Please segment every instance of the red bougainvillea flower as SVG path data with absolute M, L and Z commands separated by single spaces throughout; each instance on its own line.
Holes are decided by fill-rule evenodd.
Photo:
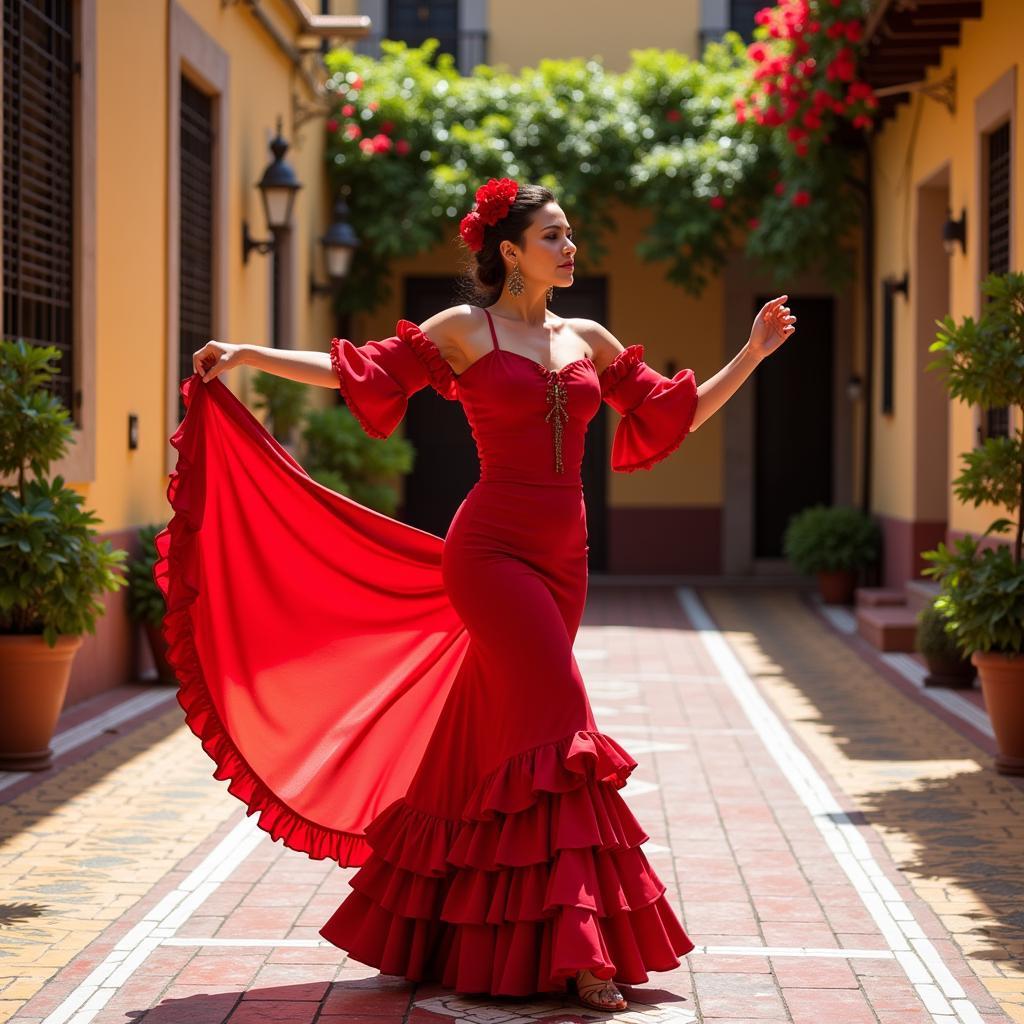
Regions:
M 370 101 L 367 105 L 368 109 L 372 111 L 376 111 L 379 107 L 379 103 L 376 101 Z
M 391 150 L 392 146 L 392 142 L 390 138 L 382 133 L 375 134 L 371 141 L 375 152 L 387 152 Z
M 484 224 L 478 212 L 472 211 L 464 216 L 460 223 L 460 233 L 467 245 L 472 251 L 477 252 L 483 247 Z
M 338 131 L 339 123 L 336 119 L 332 118 L 326 121 L 326 127 L 327 131 L 332 133 Z
M 785 187 L 784 183 L 780 181 L 775 186 L 774 190 L 776 196 L 780 197 L 784 195 L 785 191 Z
M 758 227 L 760 222 L 759 218 L 755 217 L 750 217 L 747 222 L 747 225 L 750 230 L 754 230 Z
M 506 215 L 518 192 L 518 183 L 514 180 L 506 177 L 499 179 L 492 178 L 477 190 L 475 196 L 477 211 L 485 224 L 492 225 Z
M 811 199 L 809 192 L 802 189 L 795 192 L 792 198 L 793 206 L 804 207 L 809 206 Z
M 374 145 L 372 139 L 368 138 L 360 139 L 359 146 L 360 150 L 365 153 L 372 154 L 374 151 Z
M 354 81 L 350 84 L 350 88 L 354 90 L 360 90 L 363 88 L 364 82 L 363 78 L 359 75 L 356 75 Z
M 395 150 L 398 155 L 403 156 L 408 154 L 411 147 L 409 142 L 404 139 L 398 139 L 395 144 Z
M 352 140 L 360 138 L 362 133 L 361 128 L 355 124 L 346 125 L 344 134 L 348 139 Z
M 394 124 L 391 120 L 386 120 L 381 123 L 380 127 L 380 131 L 386 135 L 390 135 L 394 128 Z
M 665 116 L 668 121 L 675 122 L 679 121 L 681 117 L 680 111 L 676 109 L 671 109 L 667 111 Z
M 709 203 L 712 208 L 722 210 L 726 204 L 725 198 L 720 195 L 715 195 L 710 198 Z
M 341 109 L 341 112 L 344 116 L 349 117 L 353 116 L 356 108 L 351 104 L 344 104 Z

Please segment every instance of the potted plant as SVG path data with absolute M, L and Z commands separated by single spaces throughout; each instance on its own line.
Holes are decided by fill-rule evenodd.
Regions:
M 940 542 L 936 549 L 921 554 L 931 565 L 923 571 L 937 580 L 942 588 L 935 605 L 950 619 L 956 642 L 977 667 L 998 750 L 995 763 L 998 772 L 1013 775 L 1024 775 L 1024 567 L 1021 560 L 1024 535 L 1024 433 L 1018 428 L 1012 436 L 988 436 L 980 446 L 962 455 L 961 473 L 953 482 L 955 494 L 961 502 L 1010 510 L 1016 518 L 996 517 L 981 537 L 1012 533 L 1011 544 L 984 542 L 970 535 L 960 537 L 951 548 Z M 959 325 L 948 315 L 938 323 L 941 329 L 929 350 L 940 354 L 928 367 L 945 370 L 950 397 L 985 409 L 1024 404 L 1024 273 L 1013 272 L 986 277 L 981 290 L 988 300 L 977 322 L 968 316 Z
M 126 581 L 115 572 L 128 553 L 111 547 L 110 541 L 97 542 L 92 525 L 100 520 L 82 506 L 84 497 L 65 485 L 62 475 L 46 480 L 50 463 L 63 457 L 73 433 L 67 410 L 47 386 L 58 371 L 59 350 L 53 346 L 37 346 L 0 338 L 0 540 L 0 768 L 7 770 L 43 770 L 51 765 L 50 743 L 67 690 L 72 662 L 85 631 L 95 633 L 95 619 L 105 610 L 97 595 L 120 588 Z
M 917 622 L 916 647 L 925 659 L 929 670 L 924 679 L 924 685 L 957 688 L 972 688 L 976 671 L 970 658 L 965 656 L 957 645 L 947 616 L 932 601 L 918 613 Z
M 877 560 L 882 545 L 878 524 L 864 512 L 849 506 L 826 506 L 819 504 L 804 509 L 789 519 L 784 536 L 784 553 L 799 573 L 817 575 L 819 591 L 824 602 L 830 604 L 848 604 L 852 602 L 858 569 Z
M 257 370 L 253 377 L 253 387 L 259 397 L 253 402 L 255 409 L 266 411 L 269 430 L 277 441 L 294 455 L 293 431 L 302 419 L 308 388 L 304 383 Z
M 158 680 L 162 683 L 178 685 L 177 677 L 166 657 L 167 645 L 161 626 L 166 610 L 165 600 L 154 579 L 153 569 L 158 556 L 155 541 L 155 536 L 165 528 L 165 524 L 150 524 L 140 528 L 138 534 L 141 547 L 139 555 L 128 560 L 127 567 L 127 611 L 131 620 L 141 624 L 146 635 L 157 671 Z

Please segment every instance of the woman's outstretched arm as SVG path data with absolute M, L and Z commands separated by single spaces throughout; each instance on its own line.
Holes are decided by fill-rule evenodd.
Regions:
M 711 377 L 698 386 L 698 403 L 690 431 L 695 430 L 718 411 L 739 388 L 763 358 L 779 347 L 794 330 L 796 318 L 789 313 L 789 308 L 783 305 L 788 296 L 783 295 L 765 303 L 755 318 L 748 340 L 731 361 Z
M 245 344 L 232 344 L 211 340 L 200 349 L 193 353 L 193 369 L 206 382 L 236 365 L 251 365 L 266 372 L 307 384 L 337 389 L 339 385 L 337 377 L 332 368 L 329 352 L 288 350 Z

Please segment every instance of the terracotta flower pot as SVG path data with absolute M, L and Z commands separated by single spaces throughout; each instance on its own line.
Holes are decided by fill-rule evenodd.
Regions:
M 971 659 L 978 670 L 985 703 L 994 731 L 998 752 L 995 758 L 997 772 L 1008 775 L 1024 775 L 1024 655 L 974 651 Z
M 848 605 L 852 603 L 856 584 L 856 572 L 852 570 L 836 570 L 832 571 L 818 571 L 817 576 L 819 591 L 823 601 L 827 604 L 844 604 Z
M 74 656 L 84 639 L 80 636 L 60 636 L 52 649 L 39 634 L 25 635 L 0 635 L 0 769 L 18 771 L 47 769 L 51 766 L 52 750 L 50 745 L 66 695 Z
M 924 654 L 929 671 L 923 681 L 925 686 L 956 688 L 972 688 L 976 670 L 970 658 L 961 658 Z

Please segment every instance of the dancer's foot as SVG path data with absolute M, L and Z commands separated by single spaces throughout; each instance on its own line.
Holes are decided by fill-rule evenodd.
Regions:
M 576 978 L 577 996 L 578 1000 L 583 1006 L 600 1011 L 609 1012 L 627 1009 L 627 1003 L 617 988 L 613 979 L 602 979 L 595 976 L 587 968 L 577 972 Z

